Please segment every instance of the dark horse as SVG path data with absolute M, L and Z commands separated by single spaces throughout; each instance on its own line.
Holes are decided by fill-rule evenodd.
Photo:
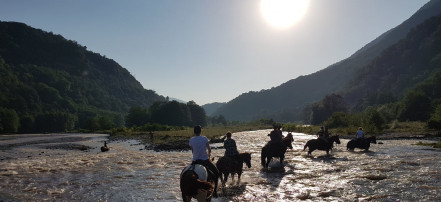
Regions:
M 216 163 L 216 167 L 218 168 L 220 175 L 220 177 L 222 184 L 223 187 L 227 181 L 229 173 L 231 173 L 232 177 L 231 177 L 234 182 L 234 174 L 237 173 L 238 175 L 238 183 L 240 182 L 240 178 L 242 173 L 243 164 L 245 163 L 249 169 L 251 166 L 251 154 L 249 153 L 240 153 L 238 159 L 233 159 L 235 158 L 225 156 L 220 158 Z
M 262 148 L 261 155 L 261 163 L 264 168 L 268 168 L 268 166 L 273 156 L 274 157 L 279 157 L 280 159 L 280 163 L 283 164 L 283 162 L 287 148 L 293 149 L 292 148 L 292 142 L 294 141 L 293 137 L 291 133 L 288 133 L 288 135 L 282 139 L 282 144 L 267 144 Z
M 212 180 L 208 174 L 206 169 L 204 166 L 197 164 L 193 165 L 190 165 L 183 169 L 180 178 L 180 188 L 182 193 L 182 197 L 184 202 L 190 202 L 192 198 L 196 198 L 198 202 L 205 201 L 210 201 L 214 191 L 214 186 Z
M 334 142 L 338 144 L 340 144 L 340 141 L 338 136 L 332 136 L 328 139 L 328 143 L 327 144 L 324 140 L 318 139 L 314 139 L 307 141 L 307 142 L 304 147 L 304 148 L 303 152 L 308 146 L 309 148 L 308 155 L 312 155 L 310 154 L 315 150 L 321 150 L 326 151 L 327 155 L 329 155 L 329 151 L 332 150 Z
M 355 148 L 364 149 L 366 150 L 364 151 L 368 151 L 370 146 L 370 143 L 372 143 L 376 144 L 376 138 L 375 136 L 371 136 L 371 137 L 363 139 L 354 139 L 350 140 L 347 144 L 347 150 L 352 150 L 352 152 Z

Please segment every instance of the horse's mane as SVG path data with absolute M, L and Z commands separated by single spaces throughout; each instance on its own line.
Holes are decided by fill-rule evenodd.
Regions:
M 246 157 L 244 158 L 250 159 L 251 159 L 251 153 L 245 152 L 239 154 L 242 158 Z M 242 159 L 244 160 L 246 159 Z

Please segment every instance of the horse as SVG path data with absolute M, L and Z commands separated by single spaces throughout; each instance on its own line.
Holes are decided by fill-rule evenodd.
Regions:
M 355 148 L 364 149 L 366 150 L 364 151 L 368 151 L 370 146 L 370 143 L 372 143 L 376 144 L 376 138 L 375 136 L 371 136 L 371 137 L 363 139 L 354 139 L 350 140 L 347 144 L 347 150 L 351 150 L 352 152 Z
M 304 147 L 304 151 L 303 149 L 304 152 L 306 148 L 309 147 L 308 155 L 312 155 L 310 154 L 315 150 L 321 150 L 326 151 L 327 155 L 329 155 L 329 150 L 332 150 L 334 142 L 338 144 L 340 144 L 340 141 L 338 136 L 332 136 L 328 139 L 328 143 L 327 144 L 324 140 L 318 139 L 314 139 L 307 141 L 307 142 Z
M 214 192 L 214 183 L 208 174 L 206 169 L 203 165 L 197 164 L 193 164 L 195 165 L 190 165 L 184 168 L 180 176 L 180 188 L 182 193 L 182 197 L 184 202 L 190 202 L 192 198 L 196 198 L 198 202 L 206 201 L 211 201 L 212 196 Z
M 230 173 L 231 173 L 233 182 L 234 182 L 234 174 L 237 173 L 238 175 L 238 182 L 240 182 L 240 178 L 242 173 L 243 164 L 245 163 L 249 169 L 251 166 L 251 154 L 249 153 L 241 153 L 238 155 L 238 159 L 235 159 L 231 157 L 224 156 L 220 158 L 219 159 L 216 163 L 216 167 L 218 168 L 220 177 L 222 184 L 223 188 L 224 187 Z
M 288 133 L 288 135 L 282 139 L 282 143 L 280 144 L 267 144 L 262 148 L 261 155 L 261 163 L 264 168 L 268 168 L 268 166 L 273 157 L 279 157 L 280 159 L 280 164 L 284 165 L 283 164 L 283 162 L 287 148 L 293 149 L 292 148 L 292 142 L 294 141 L 293 137 L 291 133 Z

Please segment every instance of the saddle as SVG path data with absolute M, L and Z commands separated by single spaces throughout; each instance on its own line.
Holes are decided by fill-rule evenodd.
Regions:
M 203 160 L 195 160 L 197 161 L 193 161 L 191 165 L 191 166 L 196 165 L 202 166 L 211 177 L 215 178 L 215 176 L 216 176 L 212 170 L 211 170 L 206 166 L 205 165 Z
M 195 172 L 198 177 L 198 179 L 203 181 L 207 181 L 208 177 L 207 172 L 208 168 L 207 170 L 203 165 L 199 164 L 193 164 L 184 168 L 182 172 L 181 173 L 180 177 L 182 178 L 182 176 L 185 172 L 190 171 L 191 171 Z

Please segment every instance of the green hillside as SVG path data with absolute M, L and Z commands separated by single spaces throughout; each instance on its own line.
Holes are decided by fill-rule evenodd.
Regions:
M 146 90 L 129 72 L 114 61 L 91 51 L 75 42 L 54 34 L 30 27 L 21 23 L 0 21 L 0 132 L 56 132 L 82 128 L 86 128 L 91 124 L 91 120 L 101 120 L 102 124 L 117 126 L 124 123 L 124 115 L 133 106 L 148 107 L 156 101 L 165 101 L 164 97 L 160 96 L 151 90 Z

